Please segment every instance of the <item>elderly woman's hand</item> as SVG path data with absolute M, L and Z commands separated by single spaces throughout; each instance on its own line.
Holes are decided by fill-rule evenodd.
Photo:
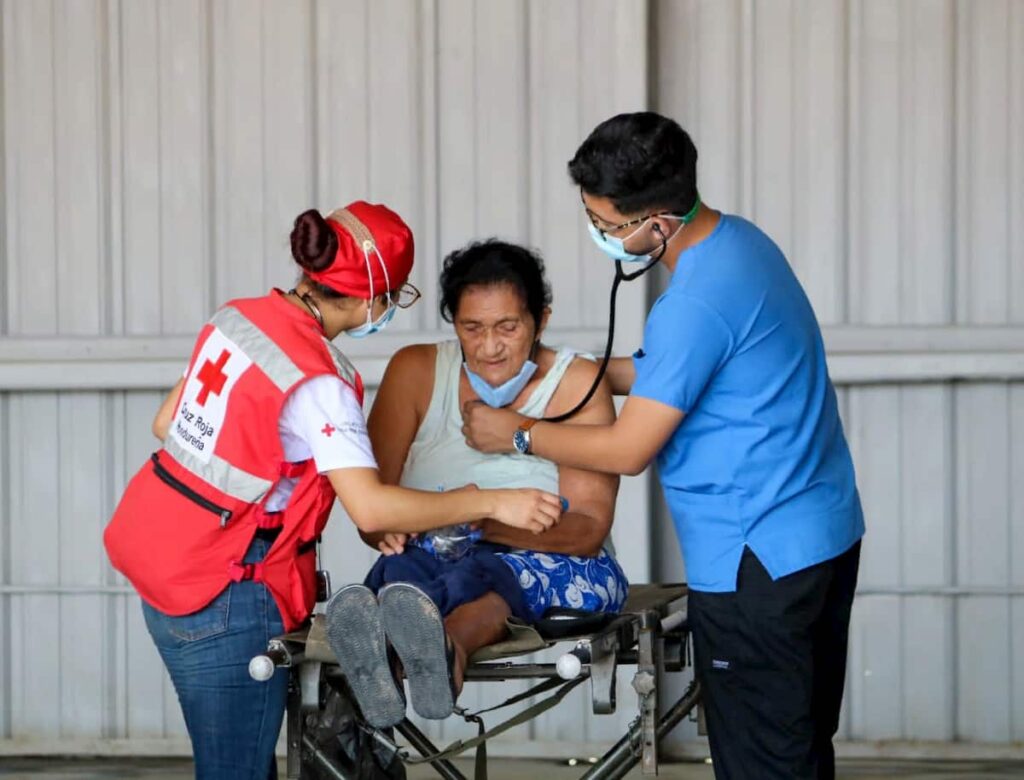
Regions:
M 481 401 L 475 399 L 466 402 L 462 407 L 463 424 L 462 432 L 468 445 L 482 453 L 509 453 L 515 451 L 512 441 L 514 432 L 528 418 L 506 409 L 495 409 L 488 406 Z
M 385 534 L 383 538 L 378 544 L 378 548 L 381 553 L 386 556 L 394 555 L 403 553 L 405 546 L 409 539 L 415 538 L 419 534 L 408 534 L 397 532 L 390 532 Z

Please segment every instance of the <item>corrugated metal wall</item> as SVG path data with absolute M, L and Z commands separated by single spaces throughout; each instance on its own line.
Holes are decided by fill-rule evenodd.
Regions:
M 0 330 L 0 750 L 163 750 L 182 747 L 183 724 L 134 597 L 106 563 L 100 533 L 126 479 L 154 446 L 148 426 L 161 397 L 187 360 L 191 336 L 220 300 L 257 293 L 295 278 L 286 243 L 293 217 L 312 204 L 328 209 L 358 197 L 387 202 L 407 218 L 418 237 L 416 280 L 425 302 L 372 340 L 345 343 L 371 388 L 379 380 L 388 355 L 406 342 L 443 338 L 435 282 L 442 255 L 471 239 L 497 234 L 539 247 L 547 258 L 556 300 L 549 340 L 595 349 L 603 344 L 610 270 L 592 251 L 564 165 L 591 126 L 610 113 L 644 106 L 647 80 L 647 8 L 641 0 L 550 3 L 537 0 L 480 4 L 471 0 L 245 1 L 155 0 L 0 0 L 2 32 Z M 648 578 L 647 481 L 638 478 L 623 485 L 620 546 L 628 572 L 639 581 Z M 631 714 L 584 724 L 579 709 L 545 719 L 509 739 L 572 742 L 611 738 Z M 339 515 L 325 536 L 324 555 L 337 583 L 361 579 L 373 556 Z M 619 342 L 624 350 L 638 339 L 644 314 L 642 288 L 624 293 Z
M 389 202 L 411 221 L 418 239 L 417 272 L 427 300 L 384 334 L 350 350 L 372 386 L 393 350 L 410 340 L 440 338 L 433 281 L 442 253 L 474 237 L 497 234 L 529 242 L 546 252 L 557 299 L 552 341 L 599 347 L 609 273 L 589 244 L 563 164 L 597 120 L 648 104 L 648 48 L 653 104 L 691 129 L 701 152 L 702 190 L 709 203 L 757 219 L 789 253 L 823 321 L 868 517 L 842 735 L 849 738 L 1008 741 L 1024 739 L 1024 529 L 1024 4 L 1021 0 L 832 2 L 731 0 L 405 1 L 0 0 L 2 95 L 0 121 L 0 752 L 36 746 L 140 752 L 182 745 L 180 716 L 132 597 L 104 561 L 99 534 L 124 481 L 153 445 L 148 426 L 163 389 L 182 368 L 195 329 L 219 300 L 290 283 L 287 234 L 292 216 L 309 205 L 330 207 L 359 196 Z M 615 535 L 630 574 L 645 579 L 651 554 L 664 577 L 681 577 L 675 538 L 663 515 L 648 528 L 644 481 L 625 484 Z M 631 717 L 625 689 L 620 717 L 585 720 L 585 705 L 550 716 L 503 750 L 584 752 Z M 336 582 L 360 576 L 372 557 L 338 516 L 324 546 Z M 643 311 L 642 290 L 625 288 L 620 305 L 620 352 L 636 344 Z
M 850 667 L 841 736 L 857 740 L 963 740 L 1005 743 L 1024 739 L 1024 356 L 1024 4 L 1018 0 L 873 0 L 869 2 L 666 0 L 654 3 L 654 105 L 690 128 L 700 153 L 701 190 L 710 204 L 754 218 L 782 245 L 807 288 L 825 330 L 868 523 L 851 637 Z M 671 555 L 655 564 L 662 573 L 680 576 L 678 557 Z M 663 515 L 657 531 L 667 543 L 672 533 Z

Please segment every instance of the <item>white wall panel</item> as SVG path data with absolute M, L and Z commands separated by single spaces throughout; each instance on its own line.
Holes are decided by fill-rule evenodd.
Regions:
M 958 584 L 996 588 L 1010 586 L 1011 559 L 1009 501 L 1010 490 L 1009 387 L 983 385 L 958 389 L 956 395 L 957 434 L 963 453 L 957 464 L 956 573 Z M 970 739 L 1001 741 L 1010 739 L 1011 689 L 1006 685 L 1007 672 L 1020 662 L 1013 656 L 1010 641 L 1010 600 L 1000 596 L 981 596 L 962 600 L 958 605 L 957 624 L 958 674 L 959 692 L 957 714 L 958 731 Z
M 1019 112 L 1020 73 L 1011 70 L 1011 51 L 1020 48 L 1020 40 L 1010 38 L 1020 27 L 1013 21 L 1024 12 L 1019 2 L 1001 0 L 985 3 L 957 3 L 956 48 L 963 56 L 958 60 L 955 101 L 964 108 L 956 113 L 956 147 L 958 194 L 956 213 L 958 226 L 957 321 L 987 323 L 1012 321 L 1020 315 L 1020 303 L 1012 298 L 1017 291 L 1011 284 L 1011 243 L 1020 226 L 1012 226 L 1011 207 L 1019 199 L 1024 180 L 1011 178 L 1010 162 L 1019 158 L 1024 140 L 1024 129 Z
M 1024 479 L 1020 479 L 1024 471 L 1024 385 L 1017 384 L 1010 387 L 1009 456 L 1010 492 L 1008 510 L 1010 543 L 1009 547 L 1010 569 L 1010 586 L 1016 589 L 1024 589 L 1024 525 L 1020 522 L 1024 514 Z M 1010 698 L 1010 739 L 1018 741 L 1024 739 L 1024 674 L 1015 669 L 1011 683 L 1007 688 L 1007 694 Z M 1010 656 L 1018 660 L 1024 653 L 1024 599 L 1018 598 L 1010 601 Z M 1024 22 L 1024 14 L 1020 14 L 1018 22 Z M 1018 23 L 1017 30 L 1024 32 L 1024 28 Z
M 118 49 L 120 60 L 112 86 L 120 87 L 118 98 L 112 100 L 113 116 L 112 128 L 119 139 L 112 179 L 119 183 L 120 208 L 111 210 L 119 216 L 119 231 L 111 231 L 121 252 L 112 252 L 111 259 L 120 271 L 111 292 L 124 314 L 114 322 L 114 332 L 135 335 L 162 332 L 161 260 L 162 230 L 171 228 L 171 224 L 164 225 L 161 136 L 166 130 L 161 123 L 160 108 L 161 83 L 160 8 L 157 0 L 141 0 L 120 5 L 115 35 L 123 42 Z
M 35 215 L 53 215 L 55 210 L 55 130 L 54 13 L 51 3 L 10 4 L 4 3 L 4 83 L 5 157 L 6 257 L 36 258 L 34 262 L 6 263 L 6 280 L 8 332 L 50 336 L 57 332 L 56 298 L 52 293 L 57 287 L 57 236 L 52 219 L 38 219 Z M 32 290 L 48 290 L 51 294 L 35 297 Z
M 0 481 L 0 512 L 4 518 L 10 518 L 12 505 L 10 488 L 11 472 L 10 445 L 11 441 L 9 425 L 10 413 L 10 398 L 5 394 L 0 394 Z M 11 692 L 12 651 L 10 630 L 5 630 L 0 637 L 0 689 Z M 0 582 L 10 582 L 11 521 L 0 522 Z M 0 697 L 0 735 L 9 735 L 12 709 L 12 697 L 8 694 Z M 10 598 L 0 595 L 0 625 L 7 627 L 11 626 Z
M 158 157 L 160 184 L 159 275 L 137 280 L 143 285 L 154 285 L 158 278 L 161 297 L 161 334 L 191 335 L 207 317 L 215 304 L 209 270 L 211 262 L 212 199 L 210 189 L 211 165 L 210 154 L 209 65 L 210 7 L 199 0 L 179 3 L 159 2 L 156 50 L 158 54 Z M 125 262 L 130 267 L 135 257 L 126 255 Z M 125 294 L 132 296 L 135 290 L 129 286 Z
M 11 398 L 10 453 L 11 493 L 9 546 L 18 553 L 11 556 L 9 575 L 13 583 L 42 586 L 61 583 L 58 561 L 59 550 L 52 545 L 59 537 L 60 509 L 58 491 L 54 489 L 54 480 L 59 472 L 58 431 L 58 397 L 50 392 Z M 12 709 L 11 737 L 27 736 L 52 729 L 60 711 L 53 706 L 61 702 L 60 667 L 60 601 L 58 596 L 43 593 L 11 598 L 12 625 L 33 629 L 11 632 L 11 695 Z M 35 619 L 36 615 L 46 615 L 46 620 Z
M 953 488 L 949 479 L 955 456 L 951 419 L 953 408 L 951 388 L 936 385 L 903 387 L 899 390 L 900 468 L 900 502 L 897 521 L 901 529 L 900 587 L 923 588 L 953 581 L 952 571 L 955 542 L 953 536 Z M 954 605 L 951 599 L 925 595 L 903 600 L 901 613 L 902 719 L 901 732 L 908 739 L 947 740 L 956 734 L 951 716 L 956 694 L 953 684 L 935 684 L 953 678 L 953 633 Z M 871 517 L 873 531 L 886 519 Z

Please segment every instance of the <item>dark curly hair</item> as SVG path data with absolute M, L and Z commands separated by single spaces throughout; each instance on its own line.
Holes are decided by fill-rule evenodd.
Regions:
M 454 321 L 463 293 L 467 287 L 507 284 L 513 286 L 522 298 L 536 325 L 540 323 L 545 309 L 551 304 L 552 298 L 550 286 L 545 276 L 543 260 L 535 253 L 521 246 L 493 239 L 472 243 L 451 253 L 445 258 L 440 278 L 440 312 L 443 319 L 450 323 Z
M 690 136 L 674 121 L 654 112 L 639 112 L 618 115 L 599 124 L 581 145 L 568 165 L 569 173 L 574 183 L 588 194 L 609 198 L 619 212 L 627 215 L 664 209 L 682 215 L 692 208 L 697 198 L 697 150 Z

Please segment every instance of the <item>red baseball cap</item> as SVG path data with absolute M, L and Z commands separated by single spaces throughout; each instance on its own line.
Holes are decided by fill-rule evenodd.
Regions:
M 397 214 L 383 205 L 357 201 L 328 215 L 325 220 L 337 236 L 339 246 L 334 262 L 322 271 L 306 271 L 308 277 L 343 294 L 366 299 L 372 296 L 384 295 L 388 290 L 397 291 L 410 275 L 414 259 L 414 242 L 411 229 Z

